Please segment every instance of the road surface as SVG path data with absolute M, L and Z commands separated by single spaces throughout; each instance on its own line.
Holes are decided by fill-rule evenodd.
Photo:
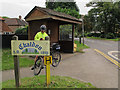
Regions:
M 84 40 L 86 41 L 84 41 L 86 45 L 90 46 L 90 48 L 99 50 L 105 54 L 109 56 L 115 60 L 120 63 L 119 55 L 120 53 L 118 50 L 118 46 L 120 46 L 119 43 L 120 45 L 120 40 L 119 42 L 115 41 L 101 40 L 93 39 L 89 39 L 85 38 Z M 77 40 L 78 40 L 78 39 L 77 38 Z

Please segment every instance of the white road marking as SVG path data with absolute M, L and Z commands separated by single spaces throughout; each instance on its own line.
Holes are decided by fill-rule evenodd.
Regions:
M 120 51 L 110 51 L 108 52 L 108 55 L 112 56 L 114 58 L 118 60 L 120 60 L 118 57 L 118 55 L 115 55 L 115 56 L 114 55 L 112 55 L 112 53 L 120 53 Z M 117 57 L 116 56 L 117 56 Z

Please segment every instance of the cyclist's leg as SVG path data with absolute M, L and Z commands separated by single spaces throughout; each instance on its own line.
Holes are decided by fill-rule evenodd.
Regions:
M 38 56 L 36 56 L 34 62 L 40 57 Z M 34 70 L 35 66 L 34 64 L 31 69 L 32 70 Z
M 35 58 L 35 62 L 37 60 L 38 56 L 36 56 Z
M 44 56 L 42 56 L 40 57 L 42 61 L 41 66 L 43 67 L 41 67 L 43 70 L 44 66 Z

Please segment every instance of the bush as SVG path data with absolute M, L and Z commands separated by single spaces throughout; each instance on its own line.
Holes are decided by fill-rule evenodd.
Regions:
M 115 37 L 116 36 L 112 33 L 108 33 L 105 37 L 105 38 L 110 39 L 114 39 Z
M 117 36 L 119 39 L 120 37 L 120 33 L 117 33 L 116 37 Z
M 98 37 L 102 34 L 100 33 L 88 33 L 87 36 L 90 37 Z
M 106 35 L 102 34 L 98 37 L 103 38 L 105 38 L 105 36 Z
M 100 33 L 93 33 L 94 38 L 95 37 L 98 37 L 102 34 Z
M 27 32 L 27 28 L 18 28 L 15 33 L 17 35 L 27 35 L 28 33 Z
M 92 37 L 93 35 L 93 33 L 91 33 L 87 34 L 88 37 Z

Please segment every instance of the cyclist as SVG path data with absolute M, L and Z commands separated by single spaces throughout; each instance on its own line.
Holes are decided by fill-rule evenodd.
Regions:
M 49 38 L 48 34 L 46 33 L 46 29 L 47 30 L 45 25 L 41 25 L 40 28 L 41 31 L 36 34 L 34 38 L 34 40 L 48 40 Z M 34 69 L 34 65 L 31 69 L 32 71 Z M 35 59 L 35 62 L 38 57 L 37 55 Z

